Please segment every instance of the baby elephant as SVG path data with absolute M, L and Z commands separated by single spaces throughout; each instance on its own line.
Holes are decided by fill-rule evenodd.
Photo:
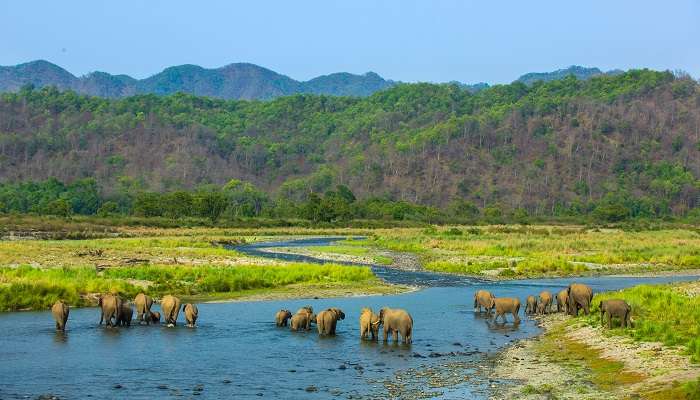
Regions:
M 537 313 L 541 315 L 551 312 L 551 307 L 553 299 L 551 293 L 548 291 L 542 291 L 539 295 L 538 303 L 537 308 Z
M 564 289 L 557 293 L 556 297 L 557 305 L 557 312 L 566 312 L 568 295 L 566 289 Z
M 378 340 L 379 320 L 379 316 L 373 312 L 371 308 L 363 308 L 359 319 L 360 327 L 360 335 L 361 339 L 368 339 L 371 333 L 371 340 Z
M 535 296 L 529 295 L 526 300 L 526 305 L 525 314 L 528 315 L 532 315 L 536 313 L 537 311 L 537 300 Z
M 56 330 L 61 332 L 65 331 L 66 324 L 69 314 L 69 306 L 62 300 L 58 300 L 52 307 L 51 311 L 54 319 L 55 320 Z
M 151 311 L 148 317 L 147 318 L 148 322 L 151 323 L 157 324 L 160 323 L 161 314 L 157 311 Z
M 520 306 L 520 301 L 516 298 L 494 298 L 494 305 L 496 312 L 494 322 L 497 322 L 498 317 L 502 317 L 504 322 L 507 322 L 506 318 L 506 314 L 509 313 L 513 315 L 515 324 L 516 322 L 517 324 L 520 320 L 518 315 Z
M 283 309 L 276 313 L 275 319 L 277 328 L 278 327 L 286 326 L 288 325 L 288 321 L 292 316 L 291 312 L 289 310 Z
M 601 324 L 603 324 L 603 317 L 607 312 L 607 321 L 608 329 L 612 329 L 612 318 L 617 317 L 620 319 L 622 328 L 631 327 L 631 323 L 630 319 L 631 315 L 631 308 L 626 301 L 619 299 L 603 300 L 599 304 L 601 315 Z
M 384 337 L 384 342 L 387 342 L 389 335 L 393 335 L 393 340 L 397 342 L 400 333 L 404 344 L 412 344 L 412 339 L 413 319 L 408 312 L 402 309 L 393 309 L 385 307 L 380 310 L 379 317 L 379 324 L 383 325 Z
M 313 308 L 310 306 L 300 308 L 295 315 L 291 317 L 290 322 L 290 329 L 294 331 L 304 330 L 309 331 L 312 322 L 316 322 L 316 316 L 313 312 Z
M 198 316 L 198 307 L 194 304 L 189 303 L 184 306 L 183 311 L 186 321 L 186 326 L 194 329 Z

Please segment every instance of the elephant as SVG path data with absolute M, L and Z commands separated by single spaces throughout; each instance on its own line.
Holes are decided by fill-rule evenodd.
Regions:
M 343 320 L 345 316 L 344 312 L 338 308 L 330 308 L 320 312 L 316 316 L 316 322 L 318 333 L 321 335 L 336 335 L 336 328 L 338 320 Z
M 117 318 L 117 325 L 126 326 L 130 326 L 133 316 L 134 311 L 133 308 L 129 302 L 124 301 L 121 306 L 119 314 Z
M 599 305 L 601 317 L 601 324 L 603 324 L 604 315 L 607 314 L 607 321 L 608 329 L 612 329 L 612 318 L 617 316 L 620 320 L 622 328 L 631 327 L 631 308 L 626 301 L 619 299 L 611 299 L 609 300 L 600 301 Z
M 379 321 L 379 316 L 373 312 L 372 308 L 362 308 L 359 320 L 360 324 L 360 335 L 361 339 L 367 339 L 371 333 L 371 340 L 377 340 L 379 336 L 378 332 L 380 324 Z
M 104 320 L 106 326 L 111 327 L 116 326 L 119 321 L 119 316 L 121 312 L 122 308 L 123 300 L 119 296 L 114 294 L 108 293 L 100 297 L 98 304 L 101 308 L 101 313 L 100 326 Z M 114 322 L 112 321 L 114 318 Z
M 588 286 L 584 284 L 572 283 L 567 289 L 567 308 L 569 315 L 578 316 L 579 309 L 583 309 L 585 315 L 589 315 L 593 294 L 592 289 Z
M 557 306 L 557 312 L 561 312 L 566 311 L 568 294 L 566 289 L 559 291 L 556 296 Z
M 525 314 L 528 315 L 532 315 L 536 313 L 537 311 L 537 300 L 535 296 L 531 295 L 527 297 L 526 302 Z
M 187 323 L 187 327 L 194 328 L 198 317 L 198 309 L 196 305 L 191 303 L 187 303 L 183 308 L 183 312 Z
M 171 295 L 167 295 L 163 297 L 161 302 L 161 306 L 163 313 L 163 317 L 165 322 L 167 326 L 172 327 L 176 326 L 178 315 L 179 315 L 181 302 L 179 298 Z
M 475 293 L 474 298 L 474 306 L 475 312 L 481 312 L 482 305 L 486 310 L 486 312 L 490 314 L 492 307 L 492 301 L 494 297 L 491 293 L 485 290 L 480 290 Z
M 506 318 L 506 314 L 509 313 L 513 315 L 515 324 L 516 322 L 517 324 L 520 320 L 518 315 L 520 306 L 520 300 L 516 298 L 495 298 L 493 302 L 496 312 L 496 314 L 493 321 L 497 323 L 498 317 L 502 317 L 504 322 L 507 322 Z
M 160 323 L 161 314 L 157 311 L 153 312 L 150 312 L 149 317 L 147 317 L 148 322 L 151 323 L 156 323 L 154 324 Z
M 398 341 L 399 333 L 403 339 L 403 343 L 410 344 L 412 340 L 413 319 L 408 312 L 402 309 L 393 309 L 385 307 L 380 310 L 379 317 L 379 325 L 383 325 L 384 337 L 384 342 L 387 342 L 389 334 L 393 334 L 393 338 L 395 342 Z
M 150 323 L 149 319 L 150 311 L 153 301 L 151 297 L 143 293 L 139 293 L 134 299 L 134 303 L 136 307 L 136 313 L 137 319 L 140 323 L 145 321 L 147 324 Z
M 308 311 L 308 309 L 302 309 L 290 318 L 290 329 L 294 331 L 298 331 L 303 330 L 307 331 L 310 330 L 311 323 L 316 321 L 316 315 Z
M 52 314 L 55 321 L 56 329 L 58 331 L 64 332 L 69 314 L 69 305 L 62 300 L 57 300 L 53 305 L 51 309 Z
M 291 312 L 289 310 L 283 309 L 276 313 L 275 319 L 277 328 L 278 327 L 286 326 L 288 325 L 288 321 L 292 316 Z
M 542 291 L 539 295 L 537 306 L 537 313 L 541 315 L 547 314 L 547 313 L 551 312 L 551 307 L 553 299 L 551 292 L 547 291 Z

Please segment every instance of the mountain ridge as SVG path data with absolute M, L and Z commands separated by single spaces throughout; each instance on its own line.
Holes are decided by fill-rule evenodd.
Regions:
M 396 85 L 401 82 L 386 79 L 372 71 L 361 74 L 342 72 L 321 75 L 303 82 L 258 65 L 244 62 L 232 63 L 216 68 L 206 68 L 193 64 L 185 64 L 167 67 L 160 72 L 140 80 L 124 74 L 115 75 L 105 72 L 97 71 L 78 77 L 61 67 L 46 60 L 36 60 L 12 66 L 0 66 L 0 92 L 15 92 L 25 85 L 30 84 L 36 87 L 54 86 L 61 90 L 72 90 L 78 93 L 107 98 L 120 98 L 140 94 L 168 95 L 180 92 L 201 96 L 225 99 L 250 100 L 268 100 L 278 97 L 296 94 L 311 94 L 341 96 L 364 97 Z M 515 81 L 531 85 L 538 81 L 550 81 L 573 75 L 578 79 L 585 80 L 601 75 L 620 74 L 620 69 L 604 72 L 597 68 L 574 66 L 550 72 L 526 73 Z M 449 82 L 473 93 L 491 86 L 486 83 L 467 84 L 460 82 Z
M 232 63 L 216 68 L 206 68 L 192 64 L 186 64 L 168 67 L 162 71 L 143 79 L 137 79 L 124 74 L 115 75 L 105 72 L 97 71 L 78 77 L 61 67 L 46 60 L 37 60 L 12 66 L 0 66 L 0 92 L 15 92 L 28 83 L 37 87 L 54 86 L 62 90 L 72 90 L 82 94 L 111 98 L 125 97 L 137 94 L 149 94 L 166 95 L 181 92 L 195 95 L 226 99 L 267 100 L 277 97 L 302 93 L 363 97 L 392 86 L 397 82 L 385 79 L 372 71 L 360 75 L 343 72 L 324 75 L 305 81 L 299 81 L 261 66 L 250 63 Z

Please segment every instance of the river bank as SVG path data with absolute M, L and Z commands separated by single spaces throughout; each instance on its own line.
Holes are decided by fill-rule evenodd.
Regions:
M 667 345 L 660 341 L 634 340 L 630 335 L 631 331 L 624 331 L 620 328 L 611 331 L 593 322 L 598 316 L 595 312 L 591 318 L 572 318 L 560 313 L 535 317 L 543 333 L 535 337 L 518 341 L 499 352 L 493 357 L 484 375 L 487 380 L 499 382 L 492 390 L 493 399 L 601 399 L 605 398 L 678 399 L 694 399 L 699 397 L 698 382 L 700 375 L 700 365 L 691 361 L 688 347 L 683 345 Z M 700 280 L 691 283 L 673 284 L 672 289 L 693 298 L 700 290 Z M 642 320 L 634 322 L 635 326 L 644 324 Z

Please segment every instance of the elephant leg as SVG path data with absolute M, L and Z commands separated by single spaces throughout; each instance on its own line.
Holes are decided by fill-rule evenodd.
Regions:
M 587 317 L 590 313 L 589 307 L 589 303 L 584 303 L 583 305 L 583 309 L 586 316 L 587 314 Z
M 514 321 L 516 323 L 520 321 L 519 317 L 517 313 L 513 313 Z
M 384 335 L 384 342 L 387 342 L 388 340 L 388 334 L 389 334 L 387 326 L 385 325 L 383 329 Z
M 398 342 L 399 334 L 398 329 L 393 329 L 392 332 L 393 336 L 393 340 L 394 342 Z
M 607 323 L 608 329 L 611 329 L 612 327 L 612 318 L 611 313 L 608 313 L 607 316 Z

